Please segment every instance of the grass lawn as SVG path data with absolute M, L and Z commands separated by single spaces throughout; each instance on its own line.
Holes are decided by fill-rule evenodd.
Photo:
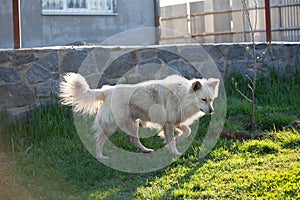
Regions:
M 35 117 L 26 124 L 11 124 L 3 115 L 1 119 L 0 136 L 0 199 L 205 199 L 300 199 L 300 137 L 299 128 L 285 130 L 283 127 L 300 118 L 300 72 L 291 77 L 281 77 L 272 72 L 269 79 L 260 77 L 257 88 L 257 110 L 256 117 L 259 130 L 267 133 L 267 137 L 257 140 L 231 140 L 220 138 L 212 151 L 204 159 L 199 159 L 202 135 L 206 133 L 206 128 L 210 118 L 209 116 L 200 119 L 197 136 L 186 153 L 164 169 L 144 174 L 131 174 L 114 170 L 97 161 L 85 148 L 76 132 L 70 108 L 54 105 L 43 107 L 37 112 Z M 227 101 L 227 114 L 224 131 L 233 132 L 249 130 L 251 126 L 251 105 L 234 91 L 229 77 L 226 83 Z M 247 84 L 240 75 L 234 75 L 235 80 L 239 81 L 242 90 L 246 90 Z M 128 140 L 125 135 L 121 141 L 117 136 L 110 138 L 122 148 L 122 140 Z M 162 145 L 156 142 L 145 146 Z M 135 149 L 127 144 L 124 148 Z

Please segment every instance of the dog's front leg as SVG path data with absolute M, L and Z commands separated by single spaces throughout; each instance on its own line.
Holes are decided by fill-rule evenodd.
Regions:
M 190 127 L 187 126 L 183 124 L 181 124 L 178 128 L 181 132 L 176 138 L 175 140 L 177 144 L 178 143 L 185 139 L 186 138 L 190 135 L 191 131 Z
M 168 122 L 166 122 L 163 129 L 164 129 L 164 132 L 167 143 L 168 150 L 173 154 L 177 156 L 181 156 L 182 154 L 178 152 L 177 148 L 176 147 L 176 142 L 174 136 L 174 125 L 172 123 Z

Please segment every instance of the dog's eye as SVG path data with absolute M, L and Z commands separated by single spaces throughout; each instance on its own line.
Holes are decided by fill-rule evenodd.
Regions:
M 202 101 L 207 102 L 207 99 L 205 98 L 203 99 L 202 100 Z

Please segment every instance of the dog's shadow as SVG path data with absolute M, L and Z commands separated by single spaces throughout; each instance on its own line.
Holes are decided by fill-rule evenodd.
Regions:
M 92 190 L 90 190 L 88 196 L 91 197 L 98 197 L 101 199 L 134 199 L 143 195 L 139 189 L 143 189 L 154 186 L 149 183 L 154 183 L 161 180 L 164 181 L 168 175 L 166 174 L 170 169 L 179 167 L 178 168 L 182 167 L 182 162 L 187 162 L 181 159 L 188 159 L 189 154 L 183 156 L 183 158 L 179 158 L 174 162 L 170 165 L 160 170 L 155 171 L 146 173 L 130 173 L 118 171 L 110 168 L 104 165 L 97 163 L 99 170 L 103 176 L 97 179 L 94 177 L 95 184 Z M 205 159 L 195 160 L 191 161 L 188 171 L 182 172 L 178 169 L 178 175 L 176 181 L 168 182 L 168 189 L 163 191 L 159 199 L 166 199 L 170 198 L 170 195 L 174 190 L 179 189 L 178 183 L 189 182 L 195 174 L 208 160 L 204 158 Z M 89 170 L 85 173 L 91 173 Z M 162 183 L 158 183 L 159 186 Z
M 132 161 L 132 166 L 136 167 L 137 171 L 132 171 L 136 173 L 122 172 L 111 168 L 109 164 L 114 160 L 121 165 L 127 165 L 128 158 L 116 157 L 110 158 L 106 161 L 100 162 L 87 153 L 84 157 L 89 157 L 88 166 L 86 169 L 80 167 L 80 174 L 90 174 L 90 181 L 77 183 L 81 185 L 91 184 L 91 188 L 87 189 L 87 195 L 97 197 L 97 195 L 101 195 L 101 199 L 114 199 L 121 194 L 128 199 L 134 199 L 138 194 L 138 188 L 151 187 L 148 182 L 154 182 L 160 179 L 164 179 L 165 173 L 169 169 L 179 167 L 183 163 L 191 166 L 188 171 L 184 172 L 185 174 L 181 172 L 174 184 L 170 183 L 169 189 L 165 191 L 161 199 L 167 199 L 168 195 L 174 190 L 178 189 L 178 183 L 189 181 L 194 174 L 205 164 L 207 160 L 195 158 L 188 163 L 186 163 L 190 156 L 196 153 L 189 150 L 197 146 L 197 144 L 191 146 L 183 156 L 179 158 L 172 157 L 168 161 L 171 165 L 166 165 L 160 168 L 155 169 L 156 171 L 144 173 L 139 173 L 138 170 L 139 165 Z M 129 153 L 150 159 L 152 155 L 142 153 L 131 143 L 128 135 L 120 131 L 116 131 L 110 138 L 111 143 L 115 145 L 119 148 L 129 152 Z M 161 138 L 157 135 L 158 131 L 148 129 L 140 128 L 141 141 L 146 146 L 158 150 L 166 145 Z M 89 142 L 94 145 L 93 131 L 90 129 L 92 121 L 91 119 L 84 122 L 80 119 L 82 131 L 91 130 L 88 134 L 85 133 L 88 137 L 84 143 Z M 75 182 L 78 179 L 74 177 L 74 172 L 70 172 L 68 176 L 71 180 L 73 176 Z M 77 168 L 76 164 L 74 164 L 73 168 Z M 195 126 L 200 126 L 196 122 Z M 122 170 L 122 166 L 117 167 Z M 128 171 L 126 167 L 123 171 Z M 169 153 L 166 149 L 165 153 Z M 104 150 L 107 149 L 104 145 Z M 106 197 L 102 196 L 104 193 Z M 114 154 L 118 156 L 118 153 Z M 152 137 L 145 137 L 150 136 Z

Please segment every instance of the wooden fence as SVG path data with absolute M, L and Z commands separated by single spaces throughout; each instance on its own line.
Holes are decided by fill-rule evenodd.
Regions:
M 161 7 L 161 25 L 162 29 L 161 40 L 161 44 L 199 42 L 202 43 L 224 43 L 247 42 L 251 42 L 251 34 L 249 29 L 249 25 L 245 16 L 241 0 L 201 0 L 203 1 L 191 2 L 177 5 Z M 270 0 L 271 21 L 272 41 L 277 41 L 300 42 L 300 0 Z M 254 4 L 255 0 L 247 0 L 252 27 L 255 29 L 255 42 L 266 42 L 265 13 L 265 9 L 264 0 L 256 0 L 257 5 Z

